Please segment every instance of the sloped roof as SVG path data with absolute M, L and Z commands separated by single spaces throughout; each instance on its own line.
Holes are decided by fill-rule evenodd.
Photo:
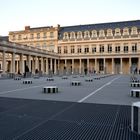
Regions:
M 71 26 L 61 27 L 60 32 L 60 34 L 66 32 L 72 32 L 72 31 L 76 32 L 80 31 L 93 30 L 98 30 L 105 29 L 103 30 L 108 29 L 113 29 L 117 28 L 124 29 L 122 28 L 127 27 L 129 28 L 135 26 L 139 28 L 140 26 L 140 20 L 136 20 L 132 21 L 128 21 L 116 22 L 105 23 L 93 24 L 81 25 Z

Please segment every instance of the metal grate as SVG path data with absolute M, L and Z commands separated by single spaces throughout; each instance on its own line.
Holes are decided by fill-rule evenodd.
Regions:
M 4 98 L 0 98 L 0 140 L 12 140 L 10 139 L 19 140 L 76 140 L 74 139 L 81 140 L 135 140 L 139 140 L 140 136 L 136 133 L 131 132 L 130 128 L 131 114 L 131 107 L 129 106 L 114 105 L 96 104 L 80 103 L 66 102 L 50 101 L 32 100 L 14 99 Z

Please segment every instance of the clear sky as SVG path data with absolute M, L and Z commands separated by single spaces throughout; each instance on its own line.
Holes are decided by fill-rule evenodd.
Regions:
M 0 35 L 8 35 L 8 32 L 11 31 L 23 30 L 25 26 L 30 25 L 31 27 L 52 26 L 59 24 L 62 26 L 67 26 L 85 24 L 101 23 L 106 22 L 121 21 L 132 20 L 136 20 L 140 19 L 140 0 L 0 0 Z

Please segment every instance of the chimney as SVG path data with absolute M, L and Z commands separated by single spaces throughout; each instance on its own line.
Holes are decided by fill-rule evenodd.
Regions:
M 25 26 L 25 30 L 30 30 L 30 26 Z

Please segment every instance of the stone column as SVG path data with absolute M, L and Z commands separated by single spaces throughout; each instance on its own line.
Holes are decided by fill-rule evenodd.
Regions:
M 49 74 L 48 69 L 48 58 L 46 58 L 46 74 Z
M 29 54 L 27 57 L 27 63 L 29 70 L 30 72 L 31 70 L 31 56 Z
M 32 63 L 32 72 L 35 73 L 35 60 L 33 56 Z
M 41 70 L 43 74 L 44 72 L 44 60 L 41 56 Z
M 120 74 L 123 74 L 123 62 L 121 57 L 120 60 Z
M 114 58 L 112 58 L 112 74 L 114 74 Z
M 106 59 L 104 57 L 104 75 L 106 72 Z
M 38 68 L 39 64 L 38 58 L 39 57 L 35 56 L 35 69 L 38 69 L 39 71 L 39 66 Z
M 72 74 L 74 74 L 74 59 L 72 59 Z
M 24 72 L 24 61 L 23 54 L 20 54 L 20 73 L 23 74 Z
M 58 58 L 58 74 L 60 74 L 60 60 Z
M 15 73 L 15 53 L 13 53 L 12 56 L 12 73 Z
M 65 66 L 64 73 L 67 74 L 67 59 L 65 59 L 65 64 L 64 68 Z
M 19 62 L 20 61 L 16 60 L 16 71 L 18 74 L 19 67 L 18 61 Z
M 56 63 L 56 59 L 54 59 L 54 74 L 57 74 L 57 68 Z
M 50 69 L 52 73 L 53 71 L 53 69 L 52 58 L 50 58 Z
M 98 71 L 97 68 L 97 58 L 95 58 L 95 68 L 94 68 L 97 74 Z
M 89 74 L 89 59 L 87 59 L 87 74 Z
M 82 69 L 81 64 L 81 59 L 79 59 L 79 74 L 82 74 L 82 70 L 81 72 Z
M 129 74 L 131 74 L 132 70 L 131 72 L 132 61 L 131 63 L 131 58 L 129 58 Z
M 140 67 L 140 57 L 138 57 L 138 64 L 137 73 L 139 73 Z
M 2 69 L 4 74 L 6 71 L 6 54 L 4 50 L 3 52 L 2 65 Z

